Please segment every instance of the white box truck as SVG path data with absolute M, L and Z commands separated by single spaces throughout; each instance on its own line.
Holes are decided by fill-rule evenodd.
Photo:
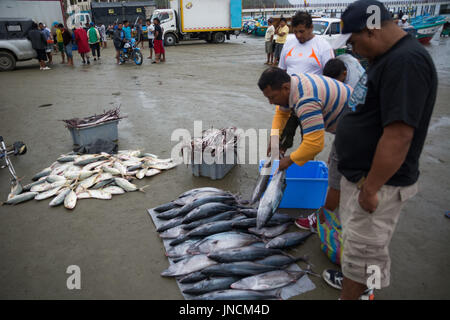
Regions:
M 50 29 L 53 22 L 65 23 L 63 6 L 62 5 L 62 0 L 24 0 L 0 0 L 0 18 L 27 18 L 33 20 L 38 23 L 41 22 L 45 23 Z
M 164 31 L 164 42 L 166 46 L 174 45 L 180 41 L 185 40 L 193 40 L 198 39 L 205 40 L 210 43 L 223 43 L 226 39 L 230 40 L 230 35 L 239 35 L 242 24 L 242 0 L 170 0 L 170 9 L 159 9 L 154 11 L 152 19 L 156 17 L 160 19 L 161 25 Z

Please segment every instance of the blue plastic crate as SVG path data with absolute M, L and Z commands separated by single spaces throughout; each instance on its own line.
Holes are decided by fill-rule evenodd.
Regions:
M 321 161 L 308 161 L 304 166 L 299 166 L 294 163 L 287 169 L 286 176 L 286 188 L 281 202 L 279 208 L 290 208 L 317 209 L 324 205 L 326 197 L 328 184 L 328 168 L 325 162 Z M 279 162 L 278 160 L 274 162 L 271 174 L 272 175 L 278 167 Z M 265 161 L 261 159 L 259 167 L 260 171 Z

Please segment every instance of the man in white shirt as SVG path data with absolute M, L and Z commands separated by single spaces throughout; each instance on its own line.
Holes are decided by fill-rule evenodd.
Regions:
M 408 22 L 407 23 L 408 17 L 407 15 L 403 15 L 401 19 L 402 20 L 398 22 L 398 26 L 402 28 L 406 28 L 410 26 Z
M 324 66 L 329 60 L 334 58 L 334 52 L 330 44 L 324 39 L 317 37 L 313 34 L 313 27 L 312 18 L 310 14 L 306 12 L 298 11 L 292 19 L 292 26 L 295 37 L 288 40 L 285 44 L 281 53 L 280 59 L 278 67 L 284 70 L 286 70 L 289 75 L 303 73 L 309 73 L 322 75 Z
M 269 26 L 266 31 L 265 38 L 265 51 L 267 55 L 267 61 L 265 64 L 271 65 L 273 62 L 273 40 L 275 31 L 275 27 L 273 25 L 273 19 L 269 18 L 267 22 Z
M 152 24 L 151 23 L 150 19 L 147 19 L 146 22 L 148 34 L 149 50 L 149 57 L 146 58 L 148 59 L 152 59 L 153 54 L 153 50 L 154 46 L 153 47 L 154 33 L 154 25 Z

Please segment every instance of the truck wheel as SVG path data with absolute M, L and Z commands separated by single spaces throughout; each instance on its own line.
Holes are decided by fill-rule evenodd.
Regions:
M 175 35 L 171 34 L 166 34 L 164 40 L 164 44 L 167 46 L 174 46 L 176 43 L 176 39 Z
M 222 32 L 218 32 L 213 35 L 213 42 L 216 43 L 224 43 L 225 41 L 225 34 Z
M 15 68 L 16 64 L 16 60 L 14 56 L 10 53 L 5 51 L 1 51 L 0 54 L 0 71 L 7 71 L 12 70 Z

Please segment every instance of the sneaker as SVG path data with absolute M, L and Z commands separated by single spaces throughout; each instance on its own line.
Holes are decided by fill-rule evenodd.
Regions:
M 363 293 L 359 298 L 359 300 L 374 300 L 374 289 L 368 289 L 370 288 L 366 289 Z
M 299 218 L 295 220 L 295 225 L 301 229 L 307 230 L 311 230 L 316 232 L 317 228 L 317 222 L 316 213 L 314 213 L 305 218 Z
M 91 61 L 87 60 L 87 64 L 90 64 L 90 62 Z
M 46 66 L 46 67 L 40 69 L 43 70 L 51 70 L 51 68 L 50 68 Z
M 323 271 L 322 276 L 326 283 L 332 287 L 339 290 L 342 290 L 343 275 L 342 272 L 336 270 L 328 269 Z
M 97 60 L 94 56 L 94 61 L 98 61 Z

